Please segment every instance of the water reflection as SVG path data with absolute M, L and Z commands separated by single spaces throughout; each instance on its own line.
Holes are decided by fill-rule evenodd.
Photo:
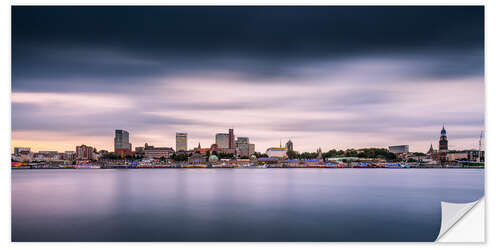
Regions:
M 14 241 L 433 241 L 439 232 L 440 220 L 440 201 L 457 202 L 471 202 L 484 196 L 484 170 L 470 169 L 274 169 L 179 169 L 69 170 L 12 170 L 12 237 Z

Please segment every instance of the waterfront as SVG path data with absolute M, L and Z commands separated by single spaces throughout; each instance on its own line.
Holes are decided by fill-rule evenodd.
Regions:
M 484 195 L 484 169 L 88 169 L 32 170 L 12 170 L 12 241 L 19 241 L 433 241 L 439 233 L 441 208 L 439 202 L 470 202 L 478 199 Z

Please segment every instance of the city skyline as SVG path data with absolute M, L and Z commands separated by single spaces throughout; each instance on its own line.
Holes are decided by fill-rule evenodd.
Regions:
M 312 152 L 318 148 L 337 149 L 372 147 L 386 148 L 390 145 L 410 145 L 411 151 L 426 152 L 430 144 L 437 148 L 441 126 L 445 123 L 448 133 L 449 147 L 453 149 L 468 149 L 476 147 L 480 132 L 484 129 L 484 7 L 320 7 L 305 7 L 298 9 L 283 7 L 163 7 L 130 9 L 126 7 L 30 7 L 12 6 L 12 148 L 26 146 L 35 150 L 74 150 L 75 146 L 83 144 L 102 149 L 113 150 L 113 130 L 119 128 L 129 131 L 132 148 L 147 142 L 152 145 L 176 147 L 176 131 L 188 132 L 188 150 L 200 144 L 205 148 L 215 143 L 214 135 L 234 128 L 234 137 L 249 137 L 259 152 L 292 138 L 294 150 Z M 352 15 L 364 16 L 362 20 Z
M 169 148 L 176 148 L 176 151 L 190 151 L 195 150 L 198 148 L 207 149 L 215 145 L 219 148 L 224 149 L 230 149 L 230 142 L 231 140 L 228 133 L 216 133 L 213 143 L 202 147 L 199 140 L 197 146 L 189 147 L 188 133 L 184 132 L 176 132 L 175 137 L 175 145 L 166 145 Z M 115 129 L 114 150 L 111 150 L 107 148 L 99 148 L 89 145 L 81 144 L 83 146 L 88 146 L 94 148 L 97 150 L 103 150 L 113 152 L 119 156 L 121 151 L 117 152 L 117 150 L 121 150 L 125 148 L 117 148 L 117 137 L 119 135 L 125 134 L 126 136 L 125 143 L 129 141 L 129 132 L 122 129 Z M 283 144 L 281 139 L 279 143 L 279 147 L 273 145 L 265 147 L 267 150 L 271 148 L 285 148 L 285 149 L 298 152 L 307 152 L 309 151 L 298 151 L 293 148 L 293 141 L 289 137 L 287 142 Z M 130 142 L 126 147 L 129 153 L 135 152 L 137 148 L 147 148 L 148 146 L 153 146 L 146 141 L 143 144 L 133 145 Z M 406 152 L 413 152 L 424 153 L 425 151 L 408 150 L 409 144 L 404 145 L 386 145 L 390 152 L 392 147 L 406 147 Z M 446 138 L 446 132 L 444 123 L 440 133 L 439 141 L 437 143 L 437 147 L 441 149 L 441 143 L 444 135 Z M 361 149 L 374 148 L 378 147 L 364 146 L 366 147 L 354 148 L 325 148 L 329 150 L 333 149 L 336 150 Z M 12 146 L 12 153 L 17 154 L 15 149 L 30 149 L 27 151 L 31 151 L 32 147 L 26 146 Z M 238 140 L 233 141 L 236 143 L 235 148 L 239 140 L 245 141 L 248 145 L 250 137 L 237 136 Z M 470 148 L 462 147 L 455 148 L 451 150 L 472 150 L 476 149 L 476 144 Z M 73 150 L 68 149 L 63 151 L 53 150 L 50 152 L 68 152 Z M 484 150 L 482 142 L 478 142 L 477 147 Z M 482 140 L 484 131 L 482 131 L 479 140 Z M 186 146 L 177 147 L 179 142 Z M 34 151 L 38 151 L 42 152 L 43 150 L 34 148 Z M 434 142 L 430 144 L 431 150 L 434 146 Z M 321 146 L 317 149 L 310 152 L 321 150 Z M 229 129 L 231 134 L 235 129 Z M 81 145 L 79 144 L 75 144 L 76 148 L 77 148 Z M 165 148 L 165 145 L 160 145 L 160 148 Z M 179 141 L 179 135 L 183 138 Z M 445 150 L 449 150 L 447 145 Z M 220 137 L 218 136 L 225 135 L 225 137 Z M 121 144 L 121 139 L 118 140 Z

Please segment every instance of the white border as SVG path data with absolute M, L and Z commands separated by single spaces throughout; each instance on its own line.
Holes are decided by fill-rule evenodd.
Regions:
M 168 1 L 148 0 L 143 2 L 126 0 L 88 1 L 26 1 L 19 0 L 2 2 L 0 16 L 4 19 L 1 23 L 2 42 L 2 88 L 0 100 L 1 117 L 6 118 L 1 124 L 3 130 L 1 147 L 2 163 L 1 183 L 4 187 L 0 193 L 3 204 L 0 214 L 1 218 L 0 235 L 3 247 L 19 249 L 43 248 L 48 249 L 85 249 L 90 247 L 94 249 L 108 249 L 117 248 L 121 249 L 150 248 L 163 248 L 168 247 L 194 249 L 192 248 L 215 249 L 232 249 L 236 247 L 246 249 L 258 247 L 262 249 L 301 249 L 307 247 L 330 249 L 334 247 L 351 247 L 355 249 L 365 248 L 376 249 L 411 249 L 427 247 L 453 247 L 453 249 L 469 249 L 477 247 L 499 248 L 498 230 L 494 229 L 493 224 L 499 225 L 498 221 L 499 215 L 498 194 L 493 193 L 499 189 L 498 173 L 500 166 L 498 155 L 493 153 L 500 148 L 498 144 L 500 123 L 497 109 L 500 105 L 500 99 L 498 95 L 500 87 L 499 66 L 498 62 L 500 47 L 500 41 L 498 33 L 500 16 L 500 1 L 468 1 L 464 0 L 418 1 L 375 1 L 371 0 L 357 1 L 324 1 L 319 0 L 305 1 L 272 1 L 226 0 L 210 1 L 206 0 Z M 306 4 L 315 5 L 481 5 L 486 4 L 485 12 L 486 22 L 486 100 L 487 104 L 486 113 L 486 138 L 487 142 L 486 153 L 487 157 L 486 176 L 486 205 L 488 213 L 486 219 L 486 244 L 395 243 L 10 243 L 10 124 L 10 64 L 11 4 L 16 5 L 156 5 L 302 5 Z

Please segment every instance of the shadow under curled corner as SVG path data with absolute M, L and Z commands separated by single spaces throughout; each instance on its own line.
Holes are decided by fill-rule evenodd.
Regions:
M 441 225 L 439 234 L 435 241 L 438 242 L 447 242 L 449 241 L 444 241 L 442 237 L 449 232 L 452 227 L 453 227 L 477 205 L 480 201 L 484 200 L 484 196 L 483 198 L 477 200 L 469 203 L 459 203 L 441 202 Z

